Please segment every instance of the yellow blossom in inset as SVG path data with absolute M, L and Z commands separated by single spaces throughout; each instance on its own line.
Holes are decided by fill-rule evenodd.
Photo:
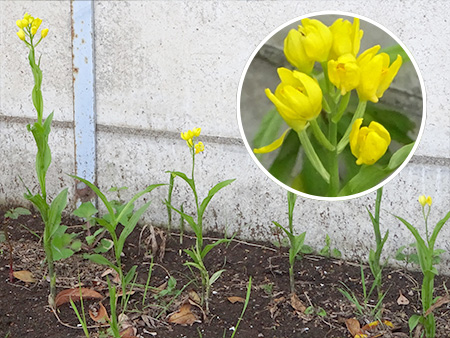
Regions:
M 35 35 L 40 26 L 42 22 L 42 19 L 38 18 L 35 18 L 32 23 L 31 26 L 31 34 L 34 35 Z
M 292 71 L 285 68 L 278 68 L 278 72 L 281 82 L 277 87 L 274 95 L 268 88 L 265 91 L 267 96 L 274 104 L 280 114 L 289 126 L 299 133 L 303 129 L 308 121 L 314 119 L 319 115 L 322 109 L 322 92 L 318 84 L 314 79 L 303 73 L 296 71 Z
M 306 53 L 304 46 L 302 42 L 305 37 L 297 30 L 291 29 L 288 34 L 284 41 L 284 53 L 288 62 L 302 72 L 309 74 L 312 70 L 314 65 L 314 61 L 309 58 Z
M 26 35 L 25 34 L 24 30 L 22 29 L 21 29 L 16 33 L 21 40 L 25 40 Z
M 355 58 L 358 53 L 360 48 L 360 42 L 363 36 L 363 32 L 360 28 L 360 23 L 358 18 L 354 18 L 353 23 L 350 22 L 350 21 L 339 18 L 329 28 L 331 32 L 333 39 L 332 45 L 330 53 L 329 58 L 335 60 L 339 57 L 345 54 L 352 54 Z
M 332 35 L 330 29 L 324 24 L 318 20 L 306 18 L 301 20 L 302 25 L 297 28 L 304 38 L 302 39 L 302 43 L 304 47 L 306 54 L 311 60 L 321 62 L 328 60 L 328 58 L 332 43 Z
M 197 154 L 204 151 L 204 144 L 202 142 L 198 142 L 195 146 L 195 153 Z
M 27 20 L 29 25 L 30 24 L 33 22 L 34 18 L 34 16 L 33 18 L 30 14 L 26 13 L 24 15 L 24 20 Z
M 359 118 L 353 124 L 349 139 L 350 139 L 350 146 L 352 154 L 357 158 L 356 164 L 359 165 L 364 164 L 371 165 L 378 161 L 386 152 L 391 141 L 390 133 L 380 124 L 374 121 L 371 122 L 368 127 L 364 127 L 360 128 L 362 123 L 363 119 Z
M 423 208 L 427 203 L 430 207 L 432 203 L 432 198 L 430 196 L 426 197 L 424 196 L 426 195 L 422 195 L 420 196 L 419 196 L 418 200 L 419 202 L 422 206 Z
M 22 29 L 26 27 L 28 24 L 28 20 L 24 20 L 20 19 L 16 21 L 16 25 L 20 28 Z
M 45 38 L 47 35 L 49 30 L 50 29 L 46 28 L 42 30 L 41 33 L 41 38 Z
M 377 45 L 363 52 L 357 59 L 357 63 L 360 68 L 361 73 L 360 82 L 356 89 L 361 101 L 367 101 L 369 100 L 375 103 L 381 98 L 394 79 L 402 63 L 402 57 L 398 54 L 396 60 L 390 65 L 390 59 L 388 54 L 384 53 L 377 54 L 381 46 Z
M 328 63 L 328 73 L 329 79 L 337 88 L 341 90 L 341 95 L 344 95 L 357 87 L 359 83 L 360 79 L 360 69 L 356 62 L 356 58 L 351 54 L 346 54 L 341 56 L 336 60 L 330 60 Z
M 199 137 L 199 136 L 201 132 L 201 128 L 195 128 L 191 131 L 193 132 L 193 136 L 195 137 Z

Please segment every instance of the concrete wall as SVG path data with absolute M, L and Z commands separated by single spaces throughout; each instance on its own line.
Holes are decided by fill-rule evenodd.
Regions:
M 382 209 L 382 230 L 390 229 L 391 236 L 386 245 L 386 252 L 392 255 L 399 246 L 413 242 L 413 237 L 390 213 L 403 216 L 420 225 L 420 207 L 416 200 L 419 194 L 431 195 L 434 200 L 431 224 L 450 211 L 450 116 L 448 111 L 450 90 L 447 85 L 450 66 L 446 61 L 450 37 L 450 26 L 446 23 L 450 4 L 445 1 L 346 1 L 96 1 L 94 5 L 97 127 L 97 179 L 102 190 L 114 186 L 129 186 L 124 198 L 149 184 L 168 181 L 166 170 L 190 171 L 190 157 L 184 141 L 179 138 L 180 131 L 200 126 L 206 150 L 198 157 L 197 174 L 200 195 L 204 196 L 212 185 L 222 179 L 238 178 L 214 198 L 206 215 L 206 229 L 239 231 L 241 238 L 272 239 L 271 220 L 287 223 L 286 192 L 275 184 L 260 171 L 247 153 L 240 136 L 236 117 L 237 87 L 246 62 L 255 48 L 272 30 L 297 16 L 326 9 L 352 12 L 375 20 L 398 36 L 414 55 L 424 78 L 427 95 L 427 123 L 421 143 L 410 164 L 386 186 Z M 0 165 L 0 203 L 5 204 L 23 204 L 23 188 L 19 176 L 32 188 L 36 188 L 34 176 L 34 144 L 24 125 L 34 118 L 30 95 L 32 84 L 25 46 L 17 39 L 15 21 L 27 11 L 44 19 L 43 26 L 50 28 L 49 36 L 39 48 L 44 75 L 43 90 L 46 114 L 55 109 L 55 122 L 51 137 L 53 161 L 49 174 L 49 193 L 54 195 L 64 186 L 71 187 L 73 209 L 74 183 L 65 174 L 75 172 L 74 152 L 71 23 L 71 7 L 69 1 L 1 1 L 0 6 Z M 355 200 L 340 202 L 323 202 L 298 198 L 295 214 L 296 231 L 308 230 L 306 242 L 314 247 L 320 247 L 327 232 L 345 257 L 363 259 L 372 243 L 372 230 L 365 206 L 373 207 L 375 192 Z M 166 195 L 166 187 L 148 196 L 153 202 L 144 220 L 163 225 L 166 221 L 166 211 L 161 201 Z M 178 182 L 174 202 L 190 201 L 190 193 L 183 182 Z M 450 251 L 450 223 L 436 245 Z M 448 252 L 440 268 L 450 274 Z

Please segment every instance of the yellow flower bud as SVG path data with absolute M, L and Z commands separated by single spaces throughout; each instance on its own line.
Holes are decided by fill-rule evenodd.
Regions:
M 359 67 L 356 62 L 356 58 L 351 54 L 344 54 L 336 60 L 330 60 L 328 63 L 328 75 L 330 80 L 337 88 L 341 90 L 341 95 L 344 95 L 357 87 L 359 83 L 360 79 L 360 71 Z
M 288 34 L 284 41 L 284 53 L 288 62 L 298 69 L 300 71 L 309 74 L 312 70 L 314 65 L 314 61 L 310 59 L 307 55 L 302 41 L 303 41 L 304 37 L 298 30 L 291 29 Z
M 28 20 L 26 19 L 22 19 L 21 22 L 22 28 L 24 28 L 28 26 L 29 24 Z
M 21 29 L 16 33 L 20 39 L 24 41 L 26 36 L 24 31 L 25 30 Z
M 24 20 L 26 20 L 29 22 L 26 24 L 31 24 L 33 21 L 34 19 L 35 18 L 30 15 L 31 14 L 25 13 L 24 18 Z
M 32 28 L 35 27 L 37 32 L 37 30 L 38 30 L 42 22 L 42 19 L 38 18 L 35 18 L 32 23 Z
M 23 24 L 23 20 L 20 19 L 16 21 L 16 25 L 20 28 L 22 29 L 27 26 Z
M 329 57 L 329 59 L 333 59 L 335 60 L 339 57 L 345 54 L 352 54 L 355 58 L 358 53 L 360 48 L 360 42 L 363 36 L 363 31 L 359 29 L 360 23 L 358 18 L 354 18 L 353 25 L 350 21 L 339 18 L 330 26 L 330 29 L 333 39 L 332 45 Z
M 365 101 L 369 100 L 376 103 L 383 95 L 392 82 L 402 64 L 402 59 L 400 55 L 398 55 L 396 60 L 390 65 L 390 59 L 388 54 L 384 53 L 376 55 L 381 46 L 377 45 L 363 52 L 357 59 L 357 63 L 360 68 L 361 73 L 360 82 L 356 89 L 358 93 L 360 100 Z
M 332 43 L 332 35 L 328 27 L 318 20 L 306 18 L 301 20 L 302 25 L 298 29 L 302 36 L 302 43 L 304 47 L 306 54 L 311 60 L 321 62 L 327 61 Z
M 191 131 L 193 132 L 193 136 L 195 137 L 199 137 L 201 130 L 201 128 L 195 128 Z
M 204 151 L 204 146 L 202 142 L 198 142 L 195 146 L 195 153 L 197 154 Z
M 42 30 L 41 33 L 41 37 L 44 38 L 47 36 L 49 30 L 50 29 L 46 28 Z
M 389 132 L 380 124 L 374 121 L 371 122 L 368 127 L 363 127 L 360 129 L 363 119 L 359 118 L 354 123 L 350 135 L 350 146 L 352 154 L 357 158 L 356 164 L 359 165 L 364 164 L 371 165 L 378 161 L 386 152 L 391 141 Z
M 31 34 L 34 35 L 36 34 L 37 30 L 37 28 L 33 26 L 31 28 Z
M 422 206 L 423 208 L 427 203 L 430 207 L 432 203 L 432 200 L 430 196 L 426 197 L 424 196 L 426 195 L 422 195 L 420 196 L 419 196 L 418 200 L 419 202 Z
M 273 103 L 280 114 L 289 126 L 298 132 L 304 129 L 307 121 L 314 119 L 319 115 L 322 109 L 322 92 L 318 84 L 314 79 L 303 73 L 296 71 L 292 71 L 285 68 L 278 68 L 278 72 L 281 82 L 277 87 L 274 95 L 269 88 L 265 90 L 266 95 Z

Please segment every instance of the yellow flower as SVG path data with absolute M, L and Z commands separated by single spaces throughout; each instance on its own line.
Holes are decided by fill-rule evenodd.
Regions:
M 186 141 L 188 141 L 188 140 L 193 138 L 194 135 L 192 131 L 190 130 L 186 131 L 188 132 L 181 132 L 181 138 Z
M 26 35 L 25 34 L 24 30 L 22 29 L 21 29 L 16 33 L 21 40 L 25 40 Z
M 31 34 L 34 35 L 35 35 L 40 26 L 42 22 L 42 19 L 38 18 L 35 18 L 32 23 L 31 26 Z
M 344 54 L 336 60 L 330 60 L 328 63 L 328 75 L 330 80 L 337 88 L 341 90 L 341 95 L 344 95 L 357 87 L 359 83 L 360 79 L 360 69 L 356 62 L 356 58 L 351 54 Z
M 302 72 L 309 74 L 312 70 L 314 65 L 314 61 L 309 58 L 306 53 L 304 46 L 302 42 L 305 37 L 297 30 L 291 29 L 288 34 L 284 41 L 284 53 L 288 62 Z
M 45 38 L 47 35 L 49 30 L 50 29 L 46 28 L 42 30 L 41 33 L 41 38 Z
M 368 127 L 363 127 L 360 129 L 363 119 L 359 118 L 354 123 L 350 135 L 350 146 L 352 154 L 357 158 L 356 164 L 359 165 L 363 164 L 370 165 L 374 164 L 377 161 L 385 154 L 391 141 L 389 132 L 380 124 L 374 121 L 371 122 Z
M 422 206 L 423 208 L 427 203 L 430 207 L 432 203 L 432 200 L 430 196 L 426 197 L 424 196 L 426 195 L 421 195 L 418 199 L 419 202 Z
M 314 61 L 323 62 L 327 60 L 329 55 L 330 50 L 332 43 L 332 35 L 330 29 L 319 20 L 306 18 L 301 20 L 302 25 L 298 27 L 299 31 L 303 37 L 302 41 L 306 54 L 310 59 Z
M 390 65 L 390 59 L 388 54 L 382 53 L 376 55 L 381 46 L 377 45 L 363 52 L 357 59 L 357 63 L 360 68 L 361 72 L 360 82 L 356 89 L 358 93 L 360 100 L 365 101 L 369 100 L 375 103 L 382 97 L 385 91 L 390 85 L 397 73 L 402 63 L 402 59 L 400 55 L 398 55 L 396 60 Z
M 201 128 L 195 128 L 191 131 L 193 132 L 193 136 L 195 137 L 199 137 L 201 130 Z
M 16 25 L 20 28 L 22 29 L 26 27 L 28 24 L 28 20 L 24 20 L 20 19 L 16 21 Z
M 268 88 L 265 91 L 267 96 L 273 103 L 282 117 L 291 128 L 298 132 L 304 129 L 307 121 L 314 119 L 319 115 L 322 109 L 322 92 L 318 84 L 314 79 L 303 73 L 296 71 L 292 71 L 285 68 L 278 68 L 278 72 L 281 82 L 277 87 L 274 95 Z
M 330 26 L 330 29 L 333 39 L 332 45 L 329 57 L 329 59 L 333 59 L 335 60 L 339 57 L 345 54 L 352 54 L 355 58 L 358 53 L 360 48 L 360 42 L 363 36 L 363 32 L 360 28 L 360 23 L 358 18 L 354 18 L 353 25 L 350 21 L 339 18 Z
M 29 25 L 30 24 L 33 22 L 34 19 L 35 18 L 30 15 L 31 14 L 25 13 L 24 18 L 24 20 L 27 20 Z
M 195 153 L 197 154 L 204 151 L 204 146 L 202 142 L 198 142 L 195 146 Z

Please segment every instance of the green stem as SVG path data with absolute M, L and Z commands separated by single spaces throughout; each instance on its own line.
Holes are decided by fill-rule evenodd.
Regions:
M 330 175 L 324 167 L 320 159 L 315 151 L 307 134 L 307 133 L 306 129 L 302 130 L 302 131 L 298 132 L 299 139 L 303 147 L 303 150 L 313 166 L 316 170 L 326 182 L 326 183 L 330 183 Z
M 329 192 L 329 196 L 332 197 L 337 196 L 339 189 L 339 173 L 338 154 L 336 146 L 337 140 L 337 124 L 332 122 L 330 118 L 329 133 L 329 139 L 334 148 L 331 152 L 330 150 L 329 165 L 330 181 Z M 333 117 L 333 112 L 332 115 Z
M 350 99 L 351 93 L 352 92 L 347 92 L 341 99 L 338 108 L 337 114 L 332 118 L 332 122 L 334 123 L 338 123 L 342 117 L 348 105 Z
M 310 121 L 310 126 L 311 124 L 312 131 L 317 141 L 322 145 L 328 150 L 331 151 L 335 150 L 335 148 L 326 137 L 320 128 L 316 119 Z
M 56 275 L 54 267 L 53 254 L 51 244 L 51 240 L 49 239 L 44 239 L 44 248 L 46 255 L 47 262 L 48 268 L 48 273 L 50 281 L 50 292 L 48 297 L 48 301 L 51 308 L 55 309 L 56 287 Z
M 292 264 L 289 269 L 290 283 L 291 294 L 295 294 L 295 282 L 294 271 L 294 267 Z
M 364 115 L 367 103 L 367 101 L 359 101 L 358 105 L 354 114 L 351 122 L 347 128 L 343 136 L 337 145 L 337 152 L 338 154 L 342 152 L 345 148 L 349 142 L 349 136 L 353 125 L 357 118 L 362 118 Z

